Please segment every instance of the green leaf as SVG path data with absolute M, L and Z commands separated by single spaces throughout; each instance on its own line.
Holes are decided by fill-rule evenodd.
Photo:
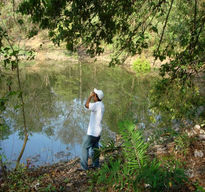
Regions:
M 156 26 L 152 26 L 151 30 L 156 33 L 158 33 L 158 28 Z
M 24 23 L 22 19 L 18 19 L 18 23 L 21 25 L 25 24 Z

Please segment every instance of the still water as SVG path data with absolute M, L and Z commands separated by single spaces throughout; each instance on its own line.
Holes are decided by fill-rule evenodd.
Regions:
M 142 79 L 133 75 L 118 67 L 110 68 L 101 64 L 94 64 L 78 63 L 74 64 L 68 63 L 61 64 L 60 67 L 41 67 L 40 70 L 35 70 L 30 67 L 21 70 L 21 79 L 23 87 L 23 91 L 27 124 L 29 132 L 29 138 L 21 162 L 25 164 L 28 159 L 30 160 L 32 165 L 37 166 L 46 164 L 50 164 L 61 161 L 65 161 L 80 156 L 82 138 L 86 133 L 90 113 L 84 107 L 85 102 L 91 91 L 95 88 L 103 90 L 105 96 L 103 100 L 105 107 L 105 112 L 103 122 L 102 142 L 106 143 L 109 139 L 114 139 L 117 131 L 118 133 L 118 122 L 126 118 L 133 118 L 137 120 L 139 124 L 145 126 L 148 124 L 147 119 L 147 107 L 148 103 L 147 96 L 150 86 L 151 79 Z M 13 96 L 10 100 L 5 111 L 2 115 L 8 126 L 8 127 L 1 135 L 1 151 L 5 156 L 10 167 L 14 167 L 17 158 L 23 144 L 23 125 L 21 108 L 17 108 L 20 102 L 17 96 Z M 8 87 L 3 80 L 0 85 L 2 95 L 7 91 Z M 12 82 L 11 89 L 16 90 L 17 84 L 15 79 L 15 75 L 11 76 Z

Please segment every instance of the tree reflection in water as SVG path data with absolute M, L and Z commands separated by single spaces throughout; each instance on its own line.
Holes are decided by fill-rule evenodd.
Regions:
M 132 118 L 137 116 L 138 120 L 147 118 L 147 89 L 149 91 L 150 81 L 141 81 L 134 76 L 119 68 L 109 68 L 103 65 L 89 64 L 79 64 L 69 65 L 62 70 L 50 69 L 43 69 L 38 72 L 30 72 L 27 70 L 22 70 L 22 81 L 24 94 L 26 118 L 30 137 L 27 148 L 21 161 L 25 162 L 27 158 L 38 157 L 38 163 L 34 162 L 36 164 L 50 163 L 61 160 L 72 158 L 79 155 L 82 138 L 85 134 L 87 129 L 90 113 L 84 107 L 85 101 L 90 92 L 95 87 L 104 91 L 105 95 L 104 102 L 106 109 L 103 121 L 103 131 L 102 140 L 109 140 L 117 130 L 117 123 L 124 118 Z M 3 118 L 8 122 L 9 128 L 2 135 L 3 150 L 9 160 L 15 160 L 19 150 L 19 146 L 21 142 L 21 136 L 23 135 L 21 110 L 14 110 L 14 106 L 19 104 L 18 98 L 13 97 L 8 106 Z M 6 89 L 6 85 L 2 82 L 0 86 L 2 94 Z M 16 89 L 17 86 L 14 81 L 12 89 Z M 4 138 L 7 133 L 8 139 Z

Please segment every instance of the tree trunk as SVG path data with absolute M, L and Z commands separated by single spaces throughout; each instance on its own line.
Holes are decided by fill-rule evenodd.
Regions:
M 20 77 L 19 66 L 19 62 L 18 55 L 16 55 L 12 44 L 11 43 L 9 38 L 5 35 L 4 36 L 5 40 L 6 39 L 12 50 L 15 58 L 15 62 L 16 66 L 15 66 L 17 70 L 17 76 L 19 89 L 20 93 L 19 95 L 21 100 L 22 110 L 23 119 L 24 127 L 24 135 L 25 135 L 24 139 L 24 143 L 23 145 L 20 153 L 17 160 L 15 169 L 17 169 L 19 165 L 21 158 L 25 149 L 26 144 L 28 139 L 28 133 L 26 123 L 25 113 L 24 106 L 23 94 L 22 91 Z
M 20 97 L 22 106 L 22 112 L 23 118 L 24 128 L 24 132 L 25 138 L 24 136 L 24 141 L 21 151 L 19 155 L 16 163 L 16 168 L 14 169 L 17 169 L 19 165 L 20 161 L 25 149 L 28 138 L 28 133 L 26 123 L 25 112 L 24 107 L 24 103 L 22 89 L 21 84 L 19 71 L 18 58 L 16 58 L 17 70 L 17 76 L 19 89 L 20 93 Z
M 79 65 L 79 85 L 80 83 L 79 88 L 79 93 L 80 91 L 79 95 L 81 104 L 82 102 L 82 64 L 80 60 Z

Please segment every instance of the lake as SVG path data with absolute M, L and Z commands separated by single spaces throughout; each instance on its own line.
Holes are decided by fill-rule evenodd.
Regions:
M 49 61 L 47 65 L 42 65 L 40 70 L 31 66 L 21 69 L 21 77 L 25 107 L 27 126 L 29 133 L 29 138 L 21 162 L 26 164 L 27 160 L 31 161 L 31 165 L 36 166 L 55 163 L 61 161 L 66 161 L 80 156 L 82 139 L 86 132 L 89 121 L 90 112 L 83 107 L 91 91 L 95 88 L 103 90 L 105 96 L 103 100 L 105 107 L 105 112 L 103 120 L 103 129 L 101 143 L 106 143 L 111 139 L 115 139 L 115 136 L 118 131 L 118 122 L 126 118 L 134 119 L 144 128 L 149 125 L 148 92 L 151 86 L 152 78 L 142 78 L 128 72 L 124 69 L 119 67 L 110 68 L 102 64 L 78 63 L 61 62 L 57 68 L 59 62 Z M 20 105 L 20 100 L 17 96 L 13 96 L 8 103 L 6 111 L 1 115 L 5 121 L 8 127 L 1 135 L 1 152 L 5 157 L 9 167 L 13 167 L 23 144 L 23 123 Z M 8 86 L 5 81 L 1 81 L 0 84 L 1 91 L 0 92 L 1 96 L 8 91 Z M 12 81 L 11 90 L 17 90 L 17 84 L 15 75 L 10 74 L 9 77 Z

